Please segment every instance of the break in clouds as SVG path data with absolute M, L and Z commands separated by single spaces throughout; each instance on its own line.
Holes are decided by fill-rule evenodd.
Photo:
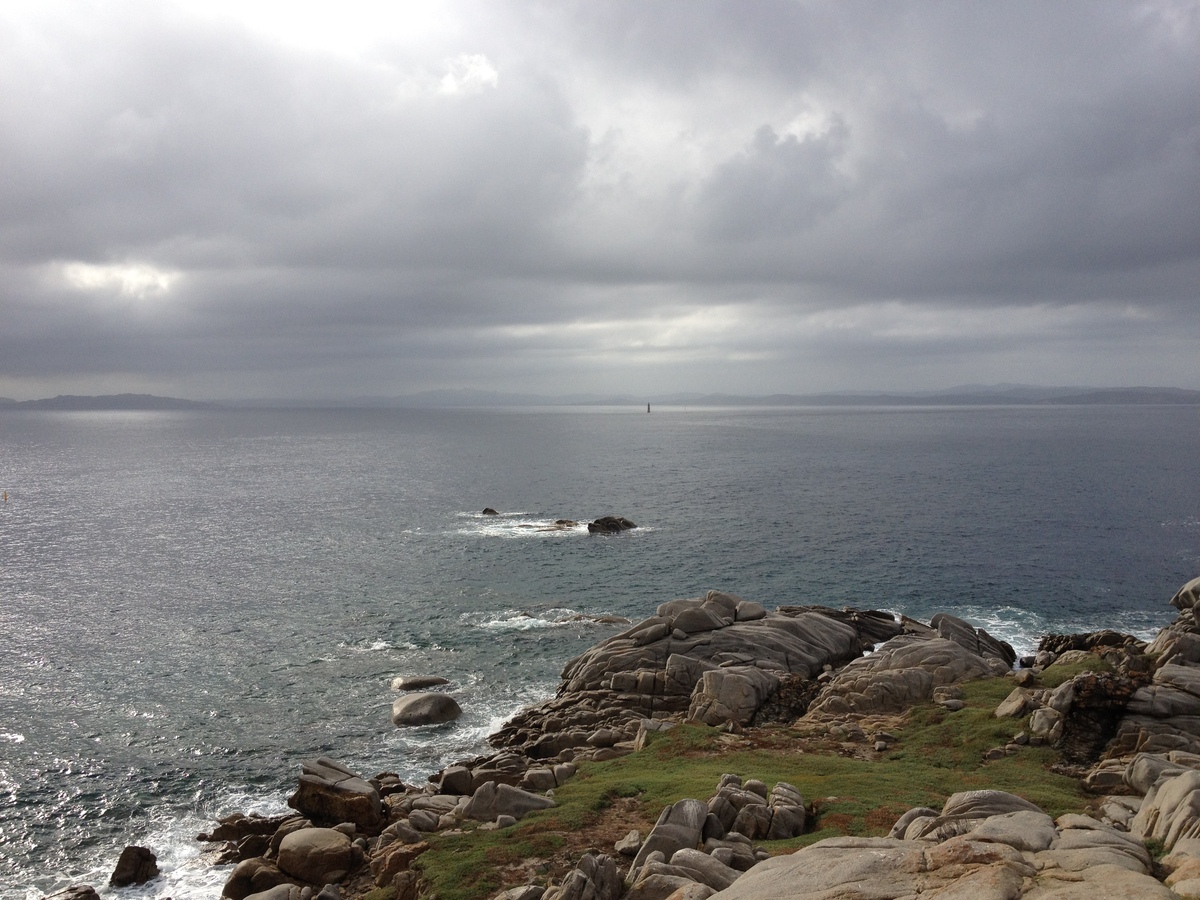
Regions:
M 237 17 L 199 5 L 134 2 L 4 5 L 0 17 L 0 394 L 17 397 L 141 390 L 192 397 L 347 396 L 465 387 L 552 392 L 714 390 L 747 393 L 946 387 L 963 382 L 1200 386 L 1194 351 L 1200 340 L 1200 5 L 1194 2 L 805 3 L 485 2 L 422 6 L 422 15 L 356 3 L 325 7 L 242 5 Z

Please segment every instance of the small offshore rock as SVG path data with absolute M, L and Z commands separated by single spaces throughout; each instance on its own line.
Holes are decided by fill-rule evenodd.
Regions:
M 393 679 L 391 683 L 391 689 L 397 692 L 422 690 L 451 683 L 448 679 L 438 676 L 426 675 L 428 676 L 400 676 Z
M 587 526 L 589 533 L 596 533 L 611 534 L 633 529 L 637 527 L 635 523 L 624 517 L 611 515 L 601 517 L 591 522 Z
M 398 698 L 393 704 L 392 713 L 392 722 L 398 727 L 414 727 L 432 724 L 441 724 L 456 720 L 462 713 L 462 709 L 454 698 L 441 693 L 417 693 Z
M 499 515 L 498 511 L 493 508 L 489 507 L 485 507 L 481 514 L 485 516 L 495 516 Z
M 124 847 L 108 884 L 113 887 L 122 887 L 142 884 L 158 876 L 159 872 L 156 855 L 149 848 L 133 845 Z

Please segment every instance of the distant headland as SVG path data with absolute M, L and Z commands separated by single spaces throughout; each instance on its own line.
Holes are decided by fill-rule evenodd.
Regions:
M 1124 387 L 1120 388 L 1056 387 L 1002 384 L 961 386 L 939 391 L 887 392 L 866 391 L 795 394 L 745 395 L 683 392 L 648 396 L 585 394 L 550 395 L 474 390 L 435 390 L 395 396 L 363 396 L 331 399 L 259 398 L 244 400 L 199 401 L 134 393 L 91 396 L 69 395 L 22 401 L 0 397 L 0 409 L 67 411 L 338 408 L 353 409 L 575 406 L 584 407 L 653 405 L 667 407 L 923 407 L 1144 405 L 1200 406 L 1200 391 L 1170 387 Z

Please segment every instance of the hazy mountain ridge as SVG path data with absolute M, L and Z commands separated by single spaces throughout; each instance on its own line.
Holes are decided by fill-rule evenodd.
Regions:
M 300 408 L 333 408 L 357 409 L 573 406 L 695 406 L 734 407 L 741 406 L 796 407 L 874 406 L 885 407 L 926 406 L 1075 405 L 1200 405 L 1200 391 L 1170 387 L 1091 388 L 1087 387 L 1053 387 L 1005 384 L 960 386 L 939 391 L 889 392 L 850 392 L 803 394 L 740 395 L 717 393 L 682 392 L 647 396 L 583 394 L 549 395 L 460 389 L 429 391 L 397 396 L 365 396 L 334 400 L 259 399 L 207 402 L 132 393 L 94 396 L 62 395 L 52 398 L 23 401 L 0 397 L 0 409 L 84 411 Z
M 123 393 L 114 395 L 59 395 L 55 397 L 25 401 L 18 401 L 7 398 L 0 399 L 0 408 L 35 410 L 67 411 L 176 410 L 205 409 L 214 408 L 216 404 L 206 402 L 144 394 Z

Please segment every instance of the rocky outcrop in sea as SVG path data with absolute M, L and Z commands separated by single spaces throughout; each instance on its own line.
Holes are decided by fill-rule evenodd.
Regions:
M 658 733 L 688 722 L 730 733 L 804 727 L 843 753 L 877 759 L 896 740 L 880 723 L 901 722 L 916 708 L 932 708 L 949 717 L 965 707 L 964 684 L 980 679 L 1005 679 L 1012 687 L 992 715 L 1012 725 L 1013 739 L 986 752 L 985 759 L 1000 759 L 1036 745 L 1056 750 L 1055 772 L 1077 778 L 1089 795 L 1088 812 L 1051 816 L 1018 793 L 985 789 L 955 792 L 939 808 L 919 807 L 897 815 L 888 834 L 833 836 L 783 853 L 764 844 L 797 838 L 823 826 L 818 805 L 789 782 L 768 783 L 729 772 L 703 797 L 681 797 L 663 808 L 656 824 L 584 852 L 569 871 L 544 874 L 502 890 L 503 900 L 738 900 L 955 897 L 1043 900 L 1200 897 L 1200 578 L 1171 598 L 1179 617 L 1150 644 L 1115 632 L 1046 636 L 1036 655 L 1020 660 L 1006 643 L 947 613 L 924 624 L 877 611 L 787 605 L 773 610 L 723 591 L 661 604 L 652 615 L 567 662 L 557 696 L 516 716 L 490 739 L 496 752 L 449 766 L 418 787 L 386 772 L 366 779 L 325 757 L 304 766 L 287 817 L 229 816 L 204 836 L 218 861 L 235 864 L 223 890 L 228 900 L 301 900 L 374 896 L 416 899 L 424 889 L 417 862 L 443 835 L 502 830 L 556 804 L 555 794 L 586 765 L 639 753 Z

